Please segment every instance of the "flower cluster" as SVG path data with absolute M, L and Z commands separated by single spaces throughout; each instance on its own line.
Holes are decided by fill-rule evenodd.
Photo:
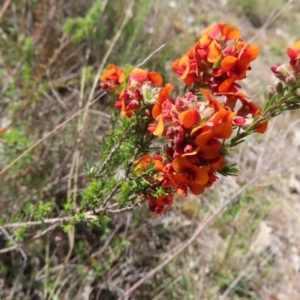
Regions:
M 155 72 L 149 72 L 145 70 L 138 68 L 134 68 L 130 73 L 127 80 L 127 85 L 120 90 L 122 91 L 117 91 L 125 79 L 125 74 L 124 70 L 120 69 L 114 65 L 110 65 L 106 71 L 101 77 L 102 82 L 101 87 L 108 92 L 119 92 L 119 97 L 117 101 L 115 101 L 115 107 L 121 110 L 121 116 L 132 117 L 135 110 L 140 110 L 142 106 L 144 108 L 150 104 L 153 104 L 156 100 L 158 92 L 156 87 L 161 85 L 163 81 L 162 77 L 159 73 Z
M 252 102 L 249 96 L 240 91 L 239 81 L 245 78 L 247 73 L 251 68 L 250 64 L 259 54 L 258 47 L 244 42 L 238 30 L 224 23 L 220 23 L 206 28 L 198 42 L 193 46 L 189 48 L 188 52 L 172 64 L 172 69 L 186 85 L 185 94 L 173 98 L 171 94 L 174 87 L 169 83 L 161 87 L 163 81 L 161 75 L 155 72 L 150 72 L 134 67 L 126 76 L 124 71 L 113 65 L 109 66 L 102 78 L 101 88 L 109 92 L 115 92 L 118 96 L 114 106 L 121 111 L 121 116 L 130 118 L 143 116 L 148 129 L 146 134 L 163 141 L 163 150 L 153 155 L 149 153 L 140 157 L 136 162 L 134 172 L 149 183 L 148 187 L 144 190 L 143 195 L 148 201 L 150 210 L 158 214 L 164 213 L 172 205 L 174 192 L 183 196 L 187 196 L 189 192 L 195 195 L 200 195 L 218 179 L 218 173 L 229 175 L 234 174 L 236 170 L 226 162 L 226 156 L 234 146 L 246 136 L 255 132 L 264 134 L 268 125 L 268 121 L 273 115 L 264 115 L 264 110 Z M 287 67 L 280 64 L 272 68 L 276 76 L 288 83 L 298 80 L 300 69 L 300 40 L 293 47 L 288 49 L 291 64 Z
M 108 92 L 113 93 L 117 91 L 117 90 L 125 80 L 125 72 L 121 69 L 120 69 L 113 64 L 110 64 L 107 69 L 105 73 L 100 77 L 101 81 L 102 81 L 100 85 L 102 89 Z
M 204 30 L 203 34 L 199 40 L 194 46 L 190 47 L 189 51 L 183 56 L 172 64 L 172 68 L 188 86 L 194 85 L 197 88 L 201 87 L 208 88 L 215 94 L 221 93 L 236 92 L 240 86 L 236 81 L 245 79 L 247 70 L 251 69 L 250 64 L 259 54 L 259 46 L 246 44 L 242 39 L 238 30 L 230 27 L 226 23 L 221 23 L 209 27 Z

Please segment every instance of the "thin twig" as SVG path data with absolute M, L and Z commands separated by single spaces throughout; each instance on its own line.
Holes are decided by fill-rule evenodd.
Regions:
M 164 47 L 165 47 L 165 44 L 163 44 L 154 51 L 140 63 L 135 67 L 138 68 L 140 67 L 147 62 L 150 58 Z
M 288 0 L 279 11 L 276 12 L 275 10 L 272 11 L 269 16 L 267 20 L 260 29 L 248 42 L 251 43 L 268 27 L 284 12 L 294 1 L 292 0 Z
M 127 206 L 123 208 L 114 210 L 108 209 L 105 210 L 105 213 L 117 214 L 120 213 L 132 210 L 136 208 L 141 206 L 142 201 L 138 201 L 140 202 L 137 202 L 133 204 Z
M 44 224 L 54 224 L 69 221 L 73 219 L 75 217 L 71 216 L 67 216 L 65 217 L 61 217 L 46 219 L 42 221 L 35 221 L 19 222 L 6 224 L 2 225 L 2 227 L 7 229 L 10 228 L 16 228 L 24 226 L 36 226 Z
M 30 242 L 43 236 L 54 229 L 58 226 L 58 222 L 57 224 L 54 224 L 48 228 L 41 232 L 35 235 L 31 238 L 25 242 L 20 243 L 10 247 L 2 249 L 0 249 L 0 254 L 2 254 L 10 252 L 16 250 L 21 247 L 26 243 Z
M 99 251 L 93 253 L 90 257 L 90 258 L 94 258 L 101 255 L 106 249 L 109 245 L 112 240 L 117 232 L 122 226 L 123 225 L 121 222 L 116 226 L 115 227 L 113 231 L 110 235 L 106 240 L 104 245 L 103 246 Z
M 57 227 L 59 225 L 57 224 L 53 224 L 53 225 L 49 227 L 41 232 L 33 236 L 29 241 L 31 241 L 35 239 L 37 239 L 43 236 L 47 233 L 51 231 Z
M 48 68 L 45 73 L 46 73 L 48 79 L 49 87 L 52 93 L 56 99 L 57 101 L 63 109 L 65 111 L 67 111 L 67 108 L 63 101 L 56 90 L 55 89 L 52 82 L 50 75 L 50 71 Z
M 27 260 L 27 256 L 24 251 L 21 247 L 21 246 L 16 243 L 16 242 L 12 237 L 7 231 L 4 227 L 1 226 L 0 229 L 9 241 L 13 243 L 16 248 L 20 253 L 22 257 L 24 262 L 28 261 Z
M 2 21 L 2 19 L 5 13 L 12 1 L 13 0 L 6 0 L 4 4 L 3 5 L 2 9 L 0 11 L 0 24 Z
M 115 193 L 121 186 L 121 182 L 119 182 L 106 197 L 103 201 L 102 205 L 101 206 L 103 209 L 107 203 Z
M 110 117 L 112 116 L 108 114 L 101 111 L 89 109 L 88 111 L 89 113 L 99 115 L 104 117 L 108 119 L 112 118 Z
M 38 226 L 44 224 L 56 224 L 66 222 L 74 220 L 74 216 L 67 216 L 65 217 L 61 217 L 51 218 L 40 221 L 35 221 L 19 222 L 6 224 L 2 225 L 2 228 L 6 228 L 7 229 L 12 228 L 16 228 L 24 226 Z M 111 209 L 111 208 L 116 206 L 116 203 L 106 208 L 102 208 L 98 209 L 95 211 L 89 211 L 84 214 L 84 218 L 83 221 L 86 220 L 96 217 L 95 214 L 103 213 L 107 213 L 116 214 L 127 211 L 132 210 L 137 207 L 139 207 L 144 200 L 144 199 L 137 202 L 129 205 L 123 208 L 119 209 Z M 134 195 L 129 198 L 129 200 L 133 200 L 133 199 L 138 196 Z

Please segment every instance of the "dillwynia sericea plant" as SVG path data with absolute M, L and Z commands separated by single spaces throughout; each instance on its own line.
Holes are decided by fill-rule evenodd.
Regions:
M 205 29 L 199 40 L 180 58 L 173 62 L 172 69 L 185 85 L 185 94 L 176 96 L 172 95 L 173 85 L 169 83 L 163 84 L 163 77 L 158 73 L 128 66 L 124 70 L 111 63 L 101 77 L 101 88 L 112 96 L 116 112 L 112 118 L 112 129 L 107 135 L 102 146 L 101 165 L 89 168 L 90 182 L 83 194 L 79 215 L 87 218 L 87 210 L 95 216 L 104 213 L 113 213 L 132 209 L 137 206 L 145 199 L 148 203 L 150 211 L 156 214 L 164 214 L 174 201 L 174 195 L 186 196 L 190 194 L 199 195 L 212 186 L 220 175 L 237 175 L 238 165 L 227 163 L 226 156 L 248 136 L 255 133 L 262 134 L 266 131 L 270 120 L 284 111 L 298 108 L 300 103 L 300 40 L 286 51 L 289 58 L 289 64 L 278 64 L 270 69 L 278 79 L 274 86 L 268 88 L 268 96 L 262 108 L 252 102 L 249 96 L 240 91 L 240 81 L 246 78 L 247 72 L 251 70 L 251 63 L 259 54 L 259 47 L 244 42 L 238 29 L 231 27 L 224 23 L 219 23 Z

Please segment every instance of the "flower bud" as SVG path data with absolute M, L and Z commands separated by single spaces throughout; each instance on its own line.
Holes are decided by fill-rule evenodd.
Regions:
M 123 89 L 120 94 L 119 99 L 129 100 L 131 97 L 132 96 L 130 91 L 126 89 Z
M 151 115 L 150 111 L 147 109 L 145 111 L 145 115 L 148 117 L 152 116 Z
M 274 87 L 272 86 L 268 86 L 267 89 L 267 97 L 269 100 L 273 97 L 276 92 Z
M 293 98 L 293 94 L 289 93 L 285 94 L 283 98 L 284 98 L 285 101 L 288 101 L 292 96 Z
M 276 93 L 281 94 L 282 94 L 284 87 L 282 82 L 280 81 L 279 80 L 276 84 L 275 88 L 276 92 Z
M 275 94 L 275 88 L 272 86 L 268 86 L 267 88 L 267 92 L 269 92 Z
M 121 109 L 122 107 L 122 101 L 115 101 L 114 105 L 116 107 L 114 108 Z
M 126 108 L 127 109 L 131 110 L 135 110 L 139 108 L 140 106 L 140 102 L 136 100 L 134 100 L 130 101 L 130 102 Z
M 285 81 L 288 86 L 293 87 L 295 85 L 296 81 L 297 80 L 293 77 L 295 76 L 291 76 L 287 77 Z
M 232 121 L 233 125 L 240 126 L 245 124 L 246 120 L 245 118 L 238 116 L 236 117 L 234 117 Z
M 271 68 L 275 76 L 284 82 L 286 82 L 286 78 L 292 76 L 293 76 L 293 70 L 291 66 L 290 65 L 282 64 L 278 64 L 278 65 Z

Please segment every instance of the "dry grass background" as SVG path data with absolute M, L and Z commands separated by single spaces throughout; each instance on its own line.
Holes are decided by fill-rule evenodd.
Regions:
M 226 201 L 228 196 L 255 177 L 256 181 L 184 252 L 165 268 L 135 290 L 129 299 L 224 299 L 300 300 L 300 130 L 299 111 L 286 113 L 274 120 L 264 137 L 255 136 L 239 147 L 230 159 L 240 164 L 241 172 L 237 178 L 221 178 L 214 188 L 200 198 L 179 199 L 165 216 L 152 219 L 146 207 L 114 217 L 105 227 L 91 230 L 83 224 L 76 225 L 74 232 L 67 234 L 58 227 L 47 235 L 21 246 L 28 260 L 22 262 L 20 250 L 0 254 L 0 299 L 115 299 L 157 265 L 193 233 L 198 223 Z M 156 0 L 140 1 L 98 1 L 107 5 L 99 14 L 99 21 L 92 25 L 92 35 L 82 37 L 76 42 L 67 34 L 61 32 L 67 18 L 84 17 L 95 2 L 76 0 L 6 1 L 0 8 L 0 108 L 2 125 L 10 124 L 8 139 L 0 139 L 0 164 L 2 169 L 36 141 L 73 115 L 86 104 L 97 69 L 119 29 L 121 33 L 107 61 L 120 64 L 141 62 L 163 43 L 167 45 L 146 62 L 145 67 L 158 70 L 181 88 L 177 78 L 170 73 L 170 63 L 187 50 L 188 46 L 196 41 L 203 29 L 210 24 L 223 21 L 239 28 L 245 40 L 260 45 L 261 53 L 243 87 L 260 105 L 264 100 L 266 87 L 272 83 L 270 65 L 286 60 L 285 49 L 299 39 L 300 2 L 273 0 L 160 1 Z M 100 99 L 91 106 L 86 119 L 75 118 L 46 139 L 7 171 L 1 178 L 0 215 L 3 222 L 10 222 L 22 217 L 22 210 L 31 204 L 36 205 L 52 202 L 58 214 L 67 196 L 71 196 L 85 187 L 84 165 L 97 162 L 101 148 L 101 140 L 109 125 L 109 114 L 112 108 L 109 99 Z M 25 241 L 38 232 L 35 227 L 28 232 L 7 232 L 18 242 Z M 132 5 L 132 16 L 124 28 L 119 28 L 129 6 Z M 0 237 L 0 248 L 6 247 L 8 238 L 3 231 Z M 86 69 L 85 90 L 81 90 L 82 69 Z M 101 92 L 97 88 L 94 98 Z

